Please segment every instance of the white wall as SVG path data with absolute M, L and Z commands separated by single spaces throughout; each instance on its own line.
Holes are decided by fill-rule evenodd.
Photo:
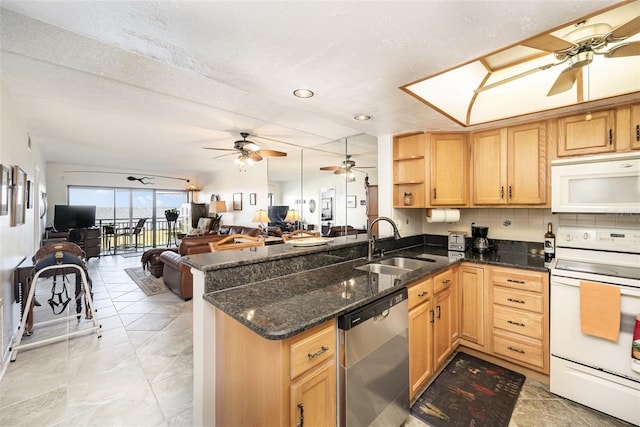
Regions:
M 14 303 L 13 280 L 13 269 L 25 258 L 29 258 L 34 254 L 39 242 L 40 228 L 39 213 L 40 203 L 40 191 L 46 191 L 46 184 L 43 179 L 46 168 L 40 152 L 37 136 L 32 134 L 31 149 L 28 148 L 28 128 L 9 92 L 0 78 L 0 163 L 5 166 L 19 165 L 27 174 L 27 179 L 34 182 L 34 208 L 26 210 L 25 224 L 12 227 L 10 225 L 10 215 L 0 216 L 0 299 L 2 318 L 0 318 L 0 334 L 2 338 L 0 344 L 0 359 L 6 360 L 9 341 L 16 331 L 19 321 L 19 305 Z
M 267 162 L 263 161 L 249 167 L 242 171 L 235 167 L 230 159 L 228 170 L 217 171 L 201 176 L 202 189 L 197 195 L 197 202 L 204 203 L 209 202 L 212 194 L 220 194 L 220 199 L 226 202 L 228 211 L 222 214 L 222 224 L 235 225 L 258 226 L 258 223 L 252 223 L 253 216 L 258 209 L 267 209 L 268 201 Z M 234 193 L 242 193 L 242 211 L 233 211 L 232 201 Z M 256 205 L 249 205 L 249 193 L 256 193 Z

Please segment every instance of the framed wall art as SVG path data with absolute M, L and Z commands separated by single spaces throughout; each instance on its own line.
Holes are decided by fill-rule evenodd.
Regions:
M 26 209 L 26 188 L 27 174 L 17 165 L 12 167 L 12 196 L 11 219 L 11 226 L 17 226 L 25 223 Z
M 0 192 L 1 190 L 0 199 L 0 215 L 8 215 L 9 211 L 9 200 L 11 180 L 11 176 L 10 169 L 4 165 L 0 165 L 1 172 L 0 179 Z
M 255 205 L 257 204 L 256 199 L 256 193 L 249 193 L 249 201 L 250 205 Z
M 233 202 L 232 200 L 233 206 L 233 210 L 236 211 L 242 211 L 242 193 L 233 193 Z
M 356 208 L 356 201 L 357 203 L 356 196 L 354 195 L 347 195 L 346 198 L 346 207 L 349 208 Z

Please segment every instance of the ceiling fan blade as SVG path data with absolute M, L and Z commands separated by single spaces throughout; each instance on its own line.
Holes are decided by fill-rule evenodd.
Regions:
M 334 172 L 334 174 L 339 175 L 347 173 L 345 172 L 347 171 L 343 168 L 341 167 L 337 169 Z
M 571 89 L 576 81 L 577 77 L 581 70 L 581 67 L 574 68 L 570 67 L 562 71 L 547 94 L 547 96 L 552 96 L 566 91 Z
M 238 151 L 234 149 L 219 148 L 207 147 L 203 147 L 201 148 L 209 150 L 226 151 Z
M 607 42 L 619 41 L 627 38 L 634 35 L 640 31 L 640 16 L 638 16 L 633 19 L 617 27 L 609 34 L 605 38 Z
M 271 157 L 286 157 L 287 153 L 279 151 L 274 150 L 270 150 L 260 149 L 259 152 L 261 155 Z
M 550 34 L 545 34 L 526 41 L 520 44 L 528 47 L 544 51 L 551 52 L 566 50 L 574 47 L 574 44 L 557 37 Z
M 327 171 L 334 171 L 342 168 L 339 166 L 327 166 L 325 167 L 320 167 L 320 170 Z
M 640 41 L 633 42 L 620 44 L 614 47 L 604 54 L 605 57 L 610 58 L 622 57 L 635 56 L 640 55 Z
M 563 62 L 558 63 L 552 63 L 541 66 L 515 75 L 488 85 L 483 86 L 479 88 L 474 91 L 475 93 L 479 93 L 518 79 L 534 73 L 540 71 L 548 69 L 556 65 L 558 65 Z
M 260 154 L 259 152 L 249 152 L 245 155 L 249 158 L 255 161 L 256 162 L 263 160 L 263 158 Z
M 352 169 L 362 169 L 377 168 L 374 166 L 360 166 L 356 167 L 352 167 Z

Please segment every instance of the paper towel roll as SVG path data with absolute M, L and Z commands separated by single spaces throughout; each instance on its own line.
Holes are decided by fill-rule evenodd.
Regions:
M 427 222 L 431 223 L 452 222 L 458 222 L 460 218 L 460 213 L 459 209 L 428 209 L 427 212 Z

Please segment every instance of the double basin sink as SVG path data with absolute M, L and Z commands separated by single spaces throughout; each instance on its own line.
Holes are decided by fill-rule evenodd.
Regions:
M 356 269 L 378 274 L 398 276 L 418 270 L 422 270 L 426 273 L 433 270 L 440 268 L 450 263 L 448 257 L 438 256 L 427 254 L 423 254 L 415 256 L 420 259 L 401 257 L 398 256 L 380 260 L 356 267 Z

